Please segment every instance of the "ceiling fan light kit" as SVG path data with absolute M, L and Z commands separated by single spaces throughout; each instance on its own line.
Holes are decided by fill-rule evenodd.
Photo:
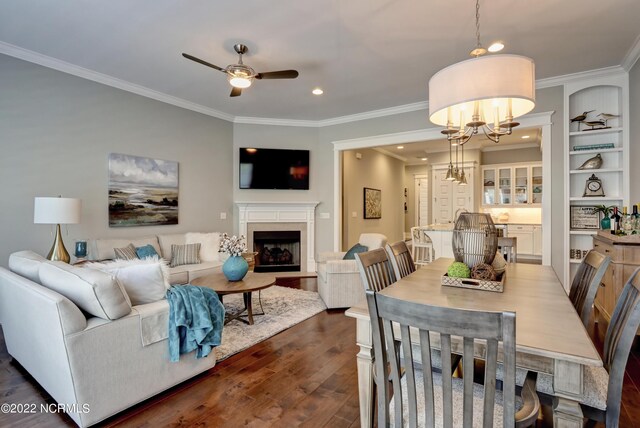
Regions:
M 476 29 L 477 47 L 470 52 L 474 58 L 451 65 L 436 73 L 429 81 L 429 118 L 432 123 L 445 127 L 443 131 L 450 143 L 464 144 L 481 129 L 487 138 L 497 144 L 501 135 L 510 135 L 513 128 L 520 124 L 513 120 L 531 111 L 535 106 L 535 66 L 533 60 L 525 56 L 504 54 L 483 56 L 487 51 L 480 43 L 479 20 L 479 1 L 476 0 Z
M 252 68 L 244 64 L 242 56 L 248 52 L 247 46 L 242 44 L 235 44 L 234 49 L 239 56 L 238 63 L 229 65 L 225 68 L 220 67 L 189 54 L 182 53 L 182 56 L 193 61 L 227 74 L 228 83 L 233 87 L 229 97 L 236 97 L 242 95 L 242 90 L 251 86 L 254 79 L 262 80 L 263 79 L 294 79 L 300 74 L 295 70 L 285 70 L 270 72 L 258 73 Z

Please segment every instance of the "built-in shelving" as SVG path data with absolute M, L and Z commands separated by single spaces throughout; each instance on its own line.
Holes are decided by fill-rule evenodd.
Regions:
M 629 197 L 629 128 L 628 77 L 627 73 L 618 73 L 603 77 L 569 83 L 564 86 L 565 102 L 564 116 L 565 130 L 565 218 L 564 257 L 566 261 L 564 281 L 565 289 L 569 286 L 582 260 L 569 257 L 572 250 L 586 251 L 592 248 L 592 237 L 597 234 L 597 230 L 570 230 L 570 206 L 615 205 L 619 206 L 628 205 Z M 586 111 L 591 111 L 586 120 L 600 120 L 599 113 L 619 115 L 607 122 L 608 128 L 591 130 L 582 123 L 579 131 L 577 122 L 570 123 L 571 119 Z M 586 181 L 592 173 L 601 180 L 605 196 L 592 197 L 584 196 Z M 600 154 L 603 161 L 601 169 L 578 169 L 583 163 L 596 154 Z M 610 148 L 601 149 L 573 150 L 578 146 L 588 146 L 606 143 Z

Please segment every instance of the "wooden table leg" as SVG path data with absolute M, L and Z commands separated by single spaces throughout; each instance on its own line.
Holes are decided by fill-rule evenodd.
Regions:
M 583 397 L 583 366 L 580 364 L 556 360 L 554 363 L 554 389 L 556 396 L 553 401 L 553 421 L 554 427 L 571 428 L 578 428 L 583 426 L 583 414 L 578 400 Z
M 374 400 L 373 355 L 371 329 L 369 320 L 357 319 L 357 325 L 356 342 L 360 349 L 357 355 L 358 384 L 361 428 L 373 428 L 374 420 L 373 416 L 374 412 Z

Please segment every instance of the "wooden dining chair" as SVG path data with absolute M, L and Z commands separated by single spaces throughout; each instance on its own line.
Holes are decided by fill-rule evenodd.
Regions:
M 505 260 L 509 263 L 517 263 L 517 237 L 498 237 L 498 246 L 501 253 L 505 256 Z
M 396 276 L 387 253 L 384 248 L 378 248 L 373 250 L 355 254 L 356 264 L 358 268 L 365 290 L 379 291 L 396 282 Z
M 404 241 L 400 241 L 395 243 L 386 245 L 385 249 L 388 255 L 396 277 L 398 279 L 402 278 L 414 272 L 416 269 L 410 250 Z
M 605 422 L 606 427 L 611 428 L 618 427 L 625 370 L 630 352 L 640 323 L 640 267 L 631 276 L 625 285 L 618 299 L 606 333 L 603 354 L 603 367 L 585 366 L 584 385 L 586 398 L 592 398 L 583 403 L 583 414 L 591 420 Z M 606 397 L 606 402 L 599 401 L 596 397 Z M 601 391 L 606 386 L 607 391 Z
M 604 275 L 611 261 L 610 256 L 605 256 L 594 250 L 590 250 L 581 263 L 572 282 L 570 290 L 569 297 L 574 307 L 578 313 L 585 327 L 587 327 L 591 314 L 596 293 Z
M 483 312 L 433 306 L 403 300 L 367 290 L 366 295 L 371 320 L 375 371 L 385 374 L 384 379 L 391 375 L 393 392 L 392 402 L 388 389 L 378 385 L 377 407 L 379 427 L 394 427 L 475 426 L 528 426 L 536 421 L 540 405 L 535 389 L 535 374 L 528 374 L 521 393 L 523 406 L 516 412 L 516 340 L 516 317 L 514 312 Z M 505 378 L 502 391 L 496 390 L 495 382 L 485 382 L 484 386 L 473 383 L 473 376 L 467 376 L 463 379 L 454 378 L 448 373 L 441 374 L 419 368 L 431 366 L 432 354 L 430 332 L 439 333 L 443 365 L 451 362 L 451 336 L 463 337 L 463 364 L 465 373 L 473 373 L 474 359 L 474 344 L 476 339 L 486 345 L 486 379 L 495 379 L 499 342 L 502 342 Z M 405 376 L 401 374 L 400 361 L 396 353 L 384 351 L 397 340 L 401 341 Z M 419 338 L 420 342 L 419 355 L 415 355 L 411 334 L 414 341 Z M 399 338 L 394 329 L 394 323 L 399 324 Z
M 434 258 L 434 253 L 433 242 L 424 229 L 420 227 L 411 227 L 412 245 L 412 255 L 415 265 L 420 266 L 428 264 L 432 262 Z

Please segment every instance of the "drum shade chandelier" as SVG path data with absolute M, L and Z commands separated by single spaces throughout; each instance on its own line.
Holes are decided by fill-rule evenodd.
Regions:
M 470 53 L 473 58 L 448 66 L 437 73 L 429 80 L 429 118 L 432 123 L 445 127 L 442 133 L 446 135 L 450 145 L 464 144 L 481 129 L 486 137 L 497 144 L 501 136 L 510 135 L 513 128 L 519 125 L 514 119 L 531 111 L 535 105 L 535 66 L 533 60 L 525 56 L 503 54 L 483 56 L 488 52 L 480 43 L 479 12 L 479 0 L 476 0 L 476 46 Z M 454 169 L 450 161 L 450 173 Z

